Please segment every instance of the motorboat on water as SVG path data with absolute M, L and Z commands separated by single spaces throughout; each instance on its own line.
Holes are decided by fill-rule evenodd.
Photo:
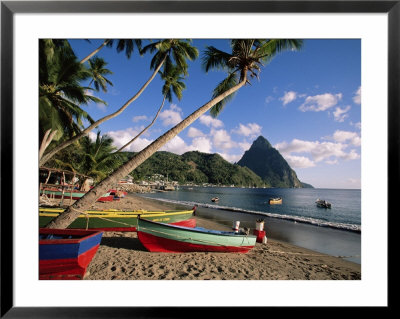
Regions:
M 318 199 L 316 201 L 317 206 L 323 208 L 331 208 L 331 203 L 327 202 L 326 200 Z

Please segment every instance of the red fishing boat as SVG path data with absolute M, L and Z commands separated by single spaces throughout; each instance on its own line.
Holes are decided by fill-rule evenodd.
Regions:
M 192 228 L 156 222 L 139 217 L 137 230 L 139 240 L 148 251 L 155 252 L 227 252 L 246 253 L 254 247 L 256 242 L 256 236 L 241 232 L 223 231 L 214 230 L 197 227 Z

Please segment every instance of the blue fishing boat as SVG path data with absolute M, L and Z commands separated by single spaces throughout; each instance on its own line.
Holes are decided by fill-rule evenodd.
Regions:
M 83 279 L 87 267 L 96 253 L 100 244 L 103 232 L 102 231 L 84 230 L 60 229 L 53 229 L 39 228 L 39 279 L 48 280 L 76 280 Z

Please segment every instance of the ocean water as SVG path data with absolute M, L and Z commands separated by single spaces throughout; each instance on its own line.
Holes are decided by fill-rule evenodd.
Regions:
M 269 237 L 288 242 L 303 247 L 336 256 L 348 256 L 344 258 L 354 262 L 361 263 L 361 190 L 346 189 L 276 188 L 252 188 L 179 186 L 178 191 L 149 193 L 142 196 L 177 204 L 181 204 L 189 206 L 198 205 L 199 216 L 210 218 L 231 226 L 233 220 L 241 220 L 240 226 L 254 228 L 256 219 L 263 219 L 267 222 L 265 227 Z M 317 207 L 315 200 L 324 199 L 332 204 L 332 208 L 328 209 Z M 269 205 L 268 200 L 273 197 L 283 197 L 282 205 Z M 214 197 L 219 197 L 219 201 L 215 203 L 210 200 Z
M 352 231 L 361 232 L 361 190 L 337 189 L 313 189 L 305 188 L 299 189 L 289 188 L 245 188 L 223 187 L 180 187 L 178 191 L 146 194 L 147 197 L 162 199 L 172 202 L 181 203 L 189 205 L 197 204 L 202 207 L 240 211 L 300 222 L 307 223 L 314 225 L 342 229 Z M 318 208 L 315 202 L 318 198 L 326 200 L 332 204 L 332 209 Z M 276 205 L 269 205 L 268 200 L 273 197 L 283 197 L 282 204 Z M 218 203 L 211 202 L 211 197 L 219 197 Z

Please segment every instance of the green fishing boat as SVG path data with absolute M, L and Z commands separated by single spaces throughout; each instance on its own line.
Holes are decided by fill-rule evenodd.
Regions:
M 140 241 L 147 250 L 151 252 L 167 252 L 171 253 L 184 252 L 225 252 L 246 253 L 254 247 L 256 242 L 256 236 L 241 232 L 223 231 L 208 229 L 197 227 L 192 228 L 168 224 L 160 223 L 149 219 L 144 216 L 140 216 L 138 223 L 138 237 Z

